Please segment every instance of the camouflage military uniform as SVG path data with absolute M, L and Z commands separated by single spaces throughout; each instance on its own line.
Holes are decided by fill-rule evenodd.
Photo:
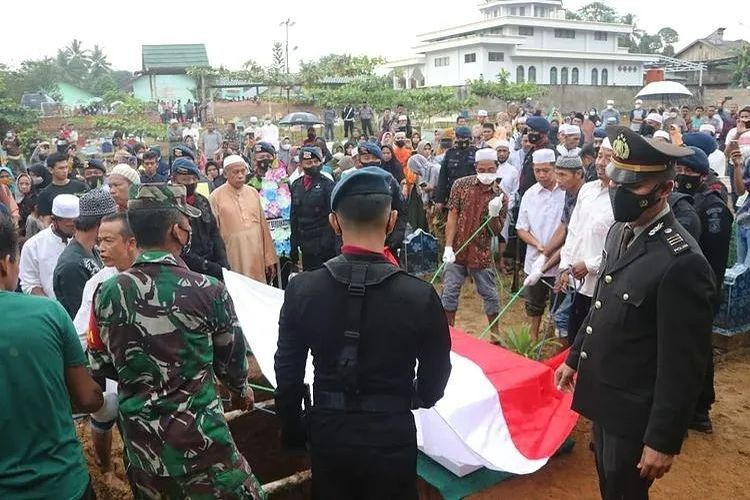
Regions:
M 258 499 L 266 497 L 245 460 L 236 448 L 223 414 L 223 406 L 214 384 L 214 376 L 234 393 L 245 393 L 247 373 L 246 347 L 231 300 L 224 286 L 214 278 L 192 272 L 180 261 L 163 250 L 142 253 L 131 269 L 102 284 L 94 299 L 92 328 L 89 334 L 89 357 L 94 374 L 119 380 L 119 406 L 121 427 L 128 461 L 128 475 L 137 498 L 249 498 Z

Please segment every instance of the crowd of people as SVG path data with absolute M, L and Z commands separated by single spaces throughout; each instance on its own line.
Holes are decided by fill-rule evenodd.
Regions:
M 151 498 L 159 492 L 173 498 L 216 491 L 230 498 L 263 498 L 263 491 L 233 441 L 223 417 L 224 408 L 250 409 L 254 397 L 247 383 L 246 345 L 221 274 L 225 268 L 279 288 L 293 287 L 292 273 L 310 273 L 307 286 L 318 287 L 320 270 L 339 255 L 361 255 L 352 240 L 371 249 L 382 233 L 382 261 L 399 267 L 405 237 L 419 228 L 436 236 L 441 243 L 444 272 L 435 337 L 443 345 L 457 312 L 462 285 L 471 276 L 493 333 L 499 334 L 498 279 L 520 261 L 525 276 L 523 297 L 534 340 L 539 338 L 545 312 L 550 311 L 558 338 L 573 349 L 558 378 L 561 389 L 572 388 L 572 373 L 579 369 L 575 408 L 598 423 L 597 459 L 603 486 L 612 466 L 601 453 L 601 443 L 622 438 L 620 416 L 602 413 L 602 405 L 617 409 L 618 400 L 589 378 L 616 369 L 626 374 L 633 366 L 600 360 L 581 373 L 599 328 L 626 328 L 629 336 L 642 327 L 661 339 L 661 330 L 686 326 L 658 323 L 683 285 L 691 291 L 679 308 L 693 305 L 691 330 L 708 327 L 719 300 L 734 226 L 737 234 L 737 262 L 750 267 L 750 107 L 644 108 L 640 100 L 624 115 L 610 101 L 602 112 L 545 113 L 529 100 L 491 116 L 484 110 L 458 116 L 454 127 L 419 133 L 402 104 L 378 114 L 368 105 L 323 110 L 324 138 L 312 125 L 301 142 L 282 135 L 269 116 L 239 131 L 234 123 L 200 125 L 198 103 L 158 103 L 167 128 L 168 152 L 113 134 L 111 159 L 79 156 L 72 127 L 60 130 L 55 149 L 42 140 L 27 164 L 16 136 L 9 131 L 3 142 L 5 164 L 0 169 L 0 301 L 8 334 L 2 340 L 0 396 L 11 426 L 0 448 L 0 496 L 11 498 L 94 498 L 72 418 L 73 412 L 88 412 L 98 465 L 109 481 L 120 481 L 111 461 L 112 426 L 119 425 L 124 440 L 128 482 L 137 498 Z M 670 359 L 668 373 L 690 370 L 688 390 L 674 390 L 672 378 L 658 390 L 681 393 L 674 406 L 652 388 L 662 382 L 662 365 L 650 354 L 638 368 L 644 403 L 626 402 L 635 428 L 652 422 L 642 414 L 655 401 L 663 411 L 658 429 L 670 422 L 669 440 L 658 435 L 645 443 L 654 454 L 639 456 L 646 475 L 609 480 L 609 488 L 646 488 L 666 471 L 688 427 L 704 432 L 712 431 L 713 375 L 710 347 L 702 330 L 684 343 L 689 360 Z M 286 441 L 299 444 L 299 373 L 292 339 L 277 359 L 281 417 L 286 419 Z M 447 379 L 447 352 L 435 353 L 435 380 L 420 380 L 419 390 L 427 407 L 440 398 Z M 308 319 L 286 299 L 280 335 L 288 335 Z M 647 272 L 620 279 L 620 267 L 662 270 L 677 282 L 668 291 Z M 411 290 L 421 298 L 411 305 L 434 309 L 433 293 L 405 281 L 395 293 Z M 650 348 L 636 338 L 622 348 L 636 358 Z M 663 255 L 649 264 L 638 257 L 657 253 L 651 240 L 664 237 Z M 308 310 L 306 288 L 298 281 L 293 296 Z M 329 446 L 318 463 L 344 463 Z M 344 123 L 344 142 L 334 141 L 334 122 Z M 337 201 L 337 196 L 363 197 L 361 206 Z M 691 254 L 688 271 L 677 256 Z M 608 309 L 604 320 L 595 311 Z M 114 391 L 105 380 L 117 380 Z

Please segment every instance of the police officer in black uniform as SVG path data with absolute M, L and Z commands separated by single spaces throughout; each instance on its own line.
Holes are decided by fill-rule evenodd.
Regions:
M 439 210 L 442 210 L 445 203 L 447 203 L 453 184 L 457 179 L 475 174 L 475 157 L 476 149 L 471 143 L 471 129 L 466 126 L 460 126 L 455 129 L 455 137 L 454 146 L 445 153 L 439 174 L 438 182 L 435 194 L 435 201 Z
M 343 178 L 333 192 L 331 224 L 343 239 L 342 255 L 328 261 L 322 269 L 298 275 L 290 280 L 280 315 L 278 348 L 275 358 L 277 411 L 282 422 L 282 442 L 287 446 L 303 446 L 307 437 L 303 417 L 309 426 L 313 498 L 320 500 L 386 500 L 417 499 L 416 482 L 417 442 L 412 408 L 433 406 L 442 396 L 450 371 L 450 340 L 448 327 L 438 295 L 430 285 L 405 273 L 384 255 L 383 246 L 387 234 L 396 225 L 397 213 L 391 209 L 390 174 L 377 167 L 365 167 Z M 314 369 L 314 405 L 303 413 L 302 402 L 305 398 L 304 373 L 308 351 L 312 352 Z M 413 371 L 418 360 L 416 382 Z
M 399 251 L 403 246 L 406 231 L 407 219 L 406 208 L 400 185 L 397 179 L 391 174 L 390 184 L 391 188 L 392 204 L 391 208 L 397 212 L 397 219 L 396 224 L 386 239 L 386 246 L 397 259 L 399 258 Z M 377 144 L 369 143 L 365 143 L 358 146 L 358 155 L 360 167 L 381 167 L 382 163 L 382 150 Z
M 212 276 L 223 281 L 222 268 L 229 268 L 225 245 L 218 229 L 217 223 L 210 206 L 208 199 L 195 191 L 200 177 L 200 172 L 196 164 L 187 156 L 176 158 L 172 165 L 172 183 L 185 186 L 187 203 L 199 209 L 202 215 L 197 218 L 189 218 L 192 230 L 189 248 L 181 254 L 182 259 L 192 271 Z
M 607 169 L 615 223 L 607 236 L 599 278 L 592 305 L 566 361 L 556 372 L 556 383 L 562 391 L 575 389 L 572 408 L 593 421 L 594 448 L 601 495 L 604 500 L 647 499 L 651 483 L 669 471 L 675 455 L 679 452 L 701 390 L 710 353 L 711 329 L 716 288 L 713 273 L 698 244 L 676 220 L 665 200 L 674 187 L 674 163 L 694 152 L 689 148 L 646 139 L 626 127 L 612 125 L 607 132 L 615 154 Z
M 691 196 L 701 225 L 701 233 L 698 242 L 715 275 L 717 284 L 717 298 L 714 312 L 718 312 L 723 281 L 728 259 L 729 249 L 732 233 L 733 217 L 719 191 L 710 189 L 706 184 L 710 171 L 708 158 L 702 149 L 690 146 L 695 154 L 678 160 L 675 179 L 678 191 Z M 715 400 L 713 355 L 710 356 L 703 388 L 697 404 L 694 417 L 689 427 L 700 432 L 711 433 L 713 429 L 709 414 L 711 406 Z
M 320 267 L 329 259 L 338 254 L 338 246 L 337 239 L 328 221 L 328 214 L 330 213 L 331 195 L 335 183 L 321 173 L 322 155 L 321 151 L 315 147 L 302 147 L 299 152 L 299 158 L 304 174 L 292 184 L 291 195 L 290 223 L 291 229 L 291 258 L 293 265 L 298 263 L 300 249 L 302 253 L 302 262 L 304 271 L 314 270 Z

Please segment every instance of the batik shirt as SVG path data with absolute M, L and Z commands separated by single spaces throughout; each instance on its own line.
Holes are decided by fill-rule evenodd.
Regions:
M 88 341 L 90 363 L 94 375 L 116 379 L 119 383 L 119 412 L 126 452 L 132 466 L 157 476 L 181 476 L 222 463 L 232 463 L 238 453 L 224 417 L 222 402 L 216 390 L 215 377 L 234 393 L 245 393 L 247 374 L 246 345 L 230 298 L 224 285 L 214 278 L 192 272 L 168 252 L 150 251 L 142 254 L 130 269 L 104 282 L 95 295 Z

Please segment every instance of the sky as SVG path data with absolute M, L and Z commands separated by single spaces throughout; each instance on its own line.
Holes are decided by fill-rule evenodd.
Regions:
M 75 0 L 60 10 L 58 1 L 36 0 L 32 13 L 24 2 L 10 0 L 3 3 L 3 19 L 20 21 L 3 23 L 3 49 L 0 53 L 0 63 L 16 67 L 23 60 L 54 56 L 58 49 L 77 37 L 89 49 L 96 43 L 103 48 L 114 68 L 136 71 L 141 69 L 141 44 L 206 43 L 210 65 L 238 69 L 251 57 L 264 66 L 271 62 L 271 47 L 275 41 L 284 42 L 284 28 L 278 25 L 289 17 L 296 23 L 290 29 L 290 61 L 293 71 L 300 59 L 309 60 L 330 53 L 381 56 L 391 59 L 407 58 L 418 41 L 415 35 L 482 19 L 476 5 L 482 0 L 455 0 L 448 2 L 429 0 L 382 0 L 354 3 L 326 0 L 315 1 L 287 0 L 277 3 L 182 0 L 178 2 L 159 0 L 132 0 L 116 8 L 117 3 L 88 0 Z M 699 5 L 712 7 L 698 13 L 683 0 L 609 0 L 607 3 L 622 13 L 635 13 L 638 27 L 652 33 L 665 26 L 675 27 L 680 36 L 677 50 L 697 38 L 704 37 L 719 27 L 726 27 L 725 39 L 750 38 L 750 20 L 744 25 L 729 13 L 737 10 L 738 0 L 714 0 Z M 590 2 L 586 0 L 566 0 L 563 6 L 573 10 Z M 282 4 L 284 9 L 273 9 Z

